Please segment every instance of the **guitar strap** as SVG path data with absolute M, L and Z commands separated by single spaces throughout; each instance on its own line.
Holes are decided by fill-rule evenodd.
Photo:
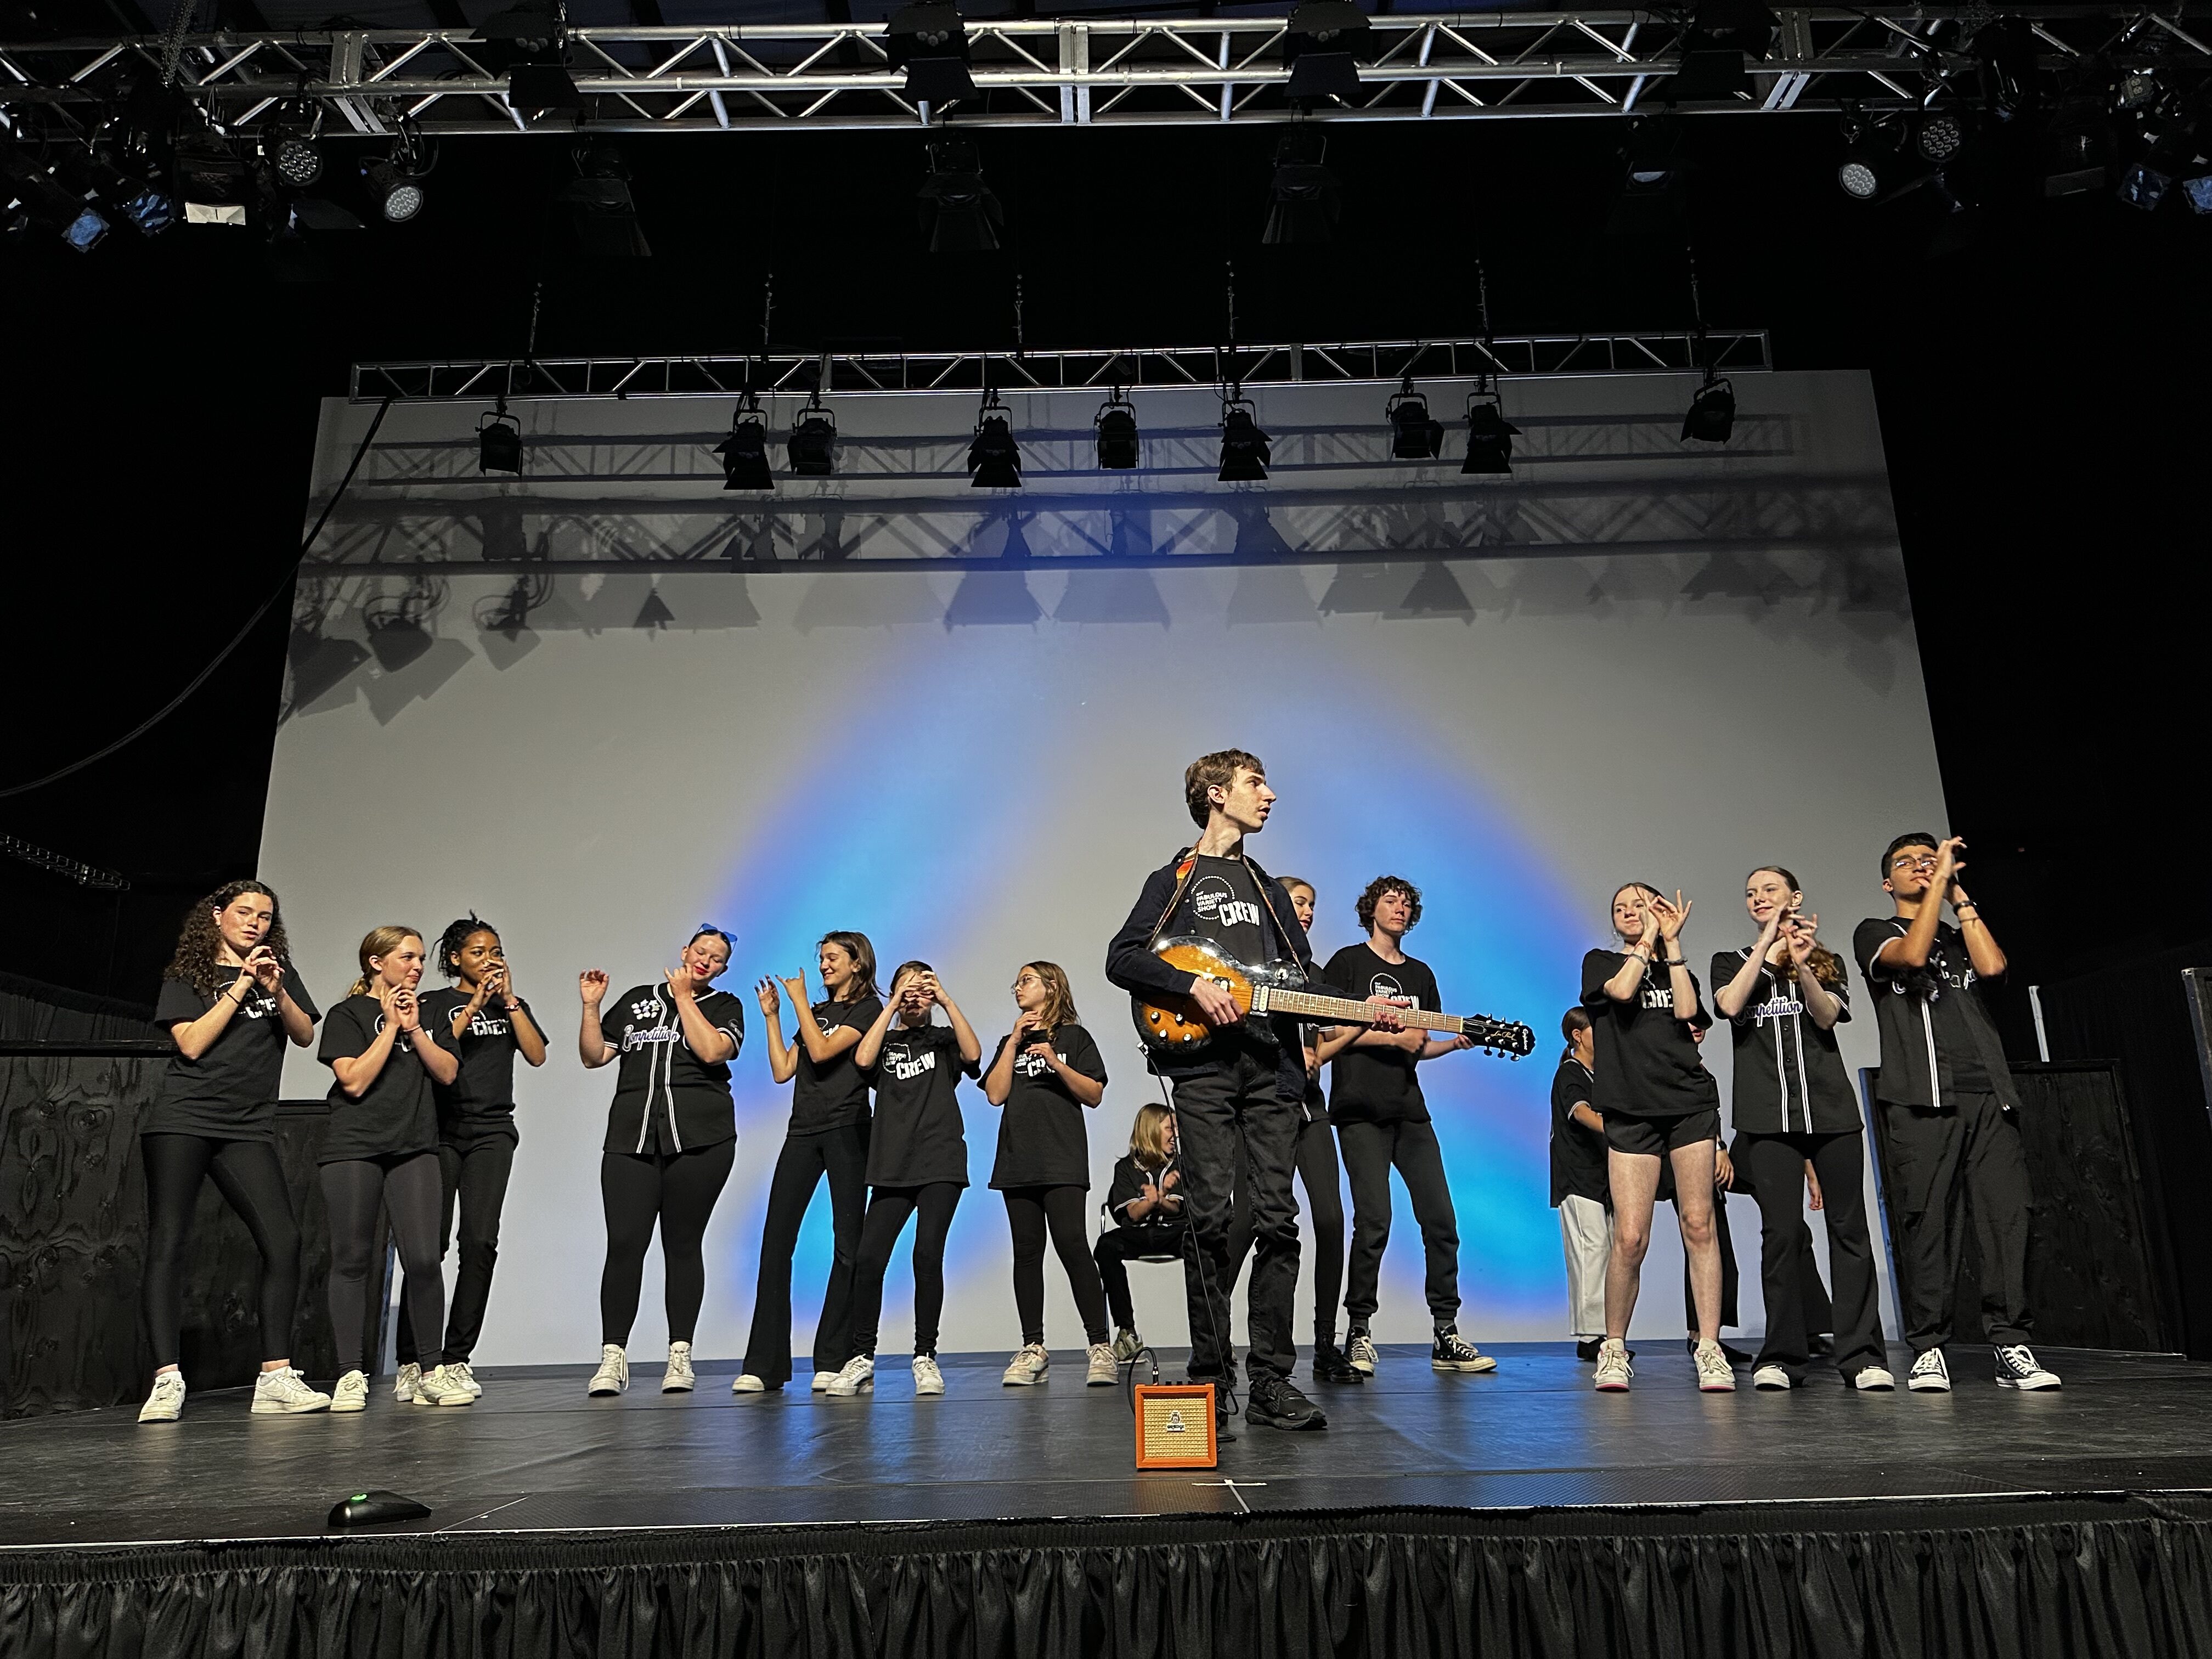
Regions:
M 1179 906 L 1194 874 L 1198 857 L 1194 846 L 1179 850 L 1176 869 L 1176 884 L 1167 905 L 1154 925 L 1146 942 L 1148 950 L 1157 944 Z

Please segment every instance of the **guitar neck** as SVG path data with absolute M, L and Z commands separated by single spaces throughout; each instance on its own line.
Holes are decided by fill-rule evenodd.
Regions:
M 1301 991 L 1266 988 L 1253 1012 L 1287 1015 L 1342 1024 L 1372 1024 L 1382 1006 Z M 1459 1036 L 1468 1023 L 1460 1016 L 1410 1007 L 1389 1009 L 1402 1026 Z

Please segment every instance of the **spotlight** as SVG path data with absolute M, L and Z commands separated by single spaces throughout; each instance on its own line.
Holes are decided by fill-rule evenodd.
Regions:
M 362 169 L 365 186 L 386 222 L 404 223 L 417 216 L 424 204 L 425 194 L 421 180 L 435 165 L 435 149 L 422 140 L 408 125 L 403 125 L 386 159 L 364 163 Z
M 472 33 L 471 39 L 500 43 L 514 52 L 533 58 L 552 49 L 562 35 L 562 19 L 557 0 L 524 0 L 520 3 L 491 15 Z
M 790 466 L 794 474 L 804 477 L 827 477 L 835 472 L 835 453 L 837 434 L 834 421 L 829 410 L 820 404 L 818 387 L 806 405 L 795 418 L 787 445 Z
M 1758 0 L 1706 0 L 1698 5 L 1682 40 L 1680 69 L 1666 84 L 1666 100 L 1729 99 L 1752 89 L 1747 62 L 1765 58 L 1779 23 L 1774 14 Z
M 2110 148 L 2102 132 L 2078 130 L 2057 133 L 2050 137 L 2043 167 L 2045 198 L 2055 198 L 2102 189 L 2109 181 Z
M 2212 215 L 2212 174 L 2204 174 L 2184 179 L 2182 185 L 2185 196 L 2193 211 L 2200 215 Z
M 1250 404 L 1239 397 L 1223 400 L 1221 460 L 1218 477 L 1221 482 L 1253 482 L 1267 480 L 1271 462 L 1271 439 L 1257 426 Z
M 321 112 L 295 100 L 280 105 L 259 133 L 261 154 L 283 184 L 297 190 L 313 185 L 321 175 L 325 161 L 314 141 L 319 133 Z
M 1680 118 L 1670 113 L 1638 120 L 1632 127 L 1620 153 L 1623 173 L 1621 194 L 1614 204 L 1607 225 L 1608 233 L 1615 235 L 1655 234 L 1672 229 L 1678 222 L 1690 164 L 1680 155 L 1683 132 Z
M 80 252 L 88 252 L 106 237 L 111 228 L 108 221 L 93 206 L 88 204 L 80 209 L 62 231 L 63 240 L 72 248 Z
M 2036 39 L 2024 17 L 1995 16 L 1974 31 L 1967 48 L 1978 61 L 1984 94 L 2001 118 L 2008 118 L 2031 108 L 2039 101 Z
M 1703 385 L 1694 396 L 1686 416 L 1680 440 L 1725 444 L 1731 434 L 1735 407 L 1731 382 L 1718 378 L 1708 368 Z
M 139 186 L 119 203 L 119 210 L 127 222 L 142 234 L 150 236 L 167 229 L 173 223 L 176 216 L 176 208 L 173 198 L 149 186 Z
M 1327 142 L 1322 132 L 1298 125 L 1283 135 L 1277 146 L 1263 242 L 1271 245 L 1327 242 L 1333 238 L 1339 211 L 1339 185 L 1335 175 L 1324 164 Z
M 924 3 L 908 4 L 894 12 L 888 20 L 885 48 L 891 65 L 906 70 L 902 91 L 908 98 L 928 102 L 933 107 L 962 98 L 974 98 L 978 92 L 969 70 L 970 48 L 964 24 L 957 8 L 947 0 L 925 0 Z
M 1393 431 L 1392 453 L 1395 459 L 1417 460 L 1437 459 L 1441 453 L 1443 434 L 1443 424 L 1431 417 L 1425 397 L 1414 390 L 1411 374 L 1405 376 L 1401 387 L 1386 403 L 1386 419 Z
M 1005 216 L 998 200 L 981 176 L 976 149 L 970 140 L 945 138 L 931 143 L 928 151 L 930 170 L 916 196 L 921 224 L 929 252 L 980 252 L 997 249 Z
M 730 435 L 713 451 L 723 457 L 726 490 L 775 489 L 767 453 L 767 430 L 754 395 L 748 389 L 733 415 Z
M 988 391 L 978 416 L 975 434 L 967 458 L 972 487 L 1018 488 L 1021 486 L 1018 448 L 1010 431 L 1010 417 L 994 391 Z
M 1522 430 L 1503 417 L 1501 396 L 1496 392 L 1478 392 L 1469 395 L 1467 410 L 1469 429 L 1468 454 L 1461 470 L 1463 475 L 1510 476 L 1513 440 Z
M 1939 112 L 1929 116 L 1921 124 L 1916 139 L 1917 149 L 1926 161 L 1939 164 L 1947 161 L 1957 153 L 1965 142 L 1966 135 L 1964 125 L 1958 117 L 1948 112 Z
M 2119 201 L 2146 211 L 2156 210 L 2172 185 L 2185 159 L 2161 147 L 2155 148 L 2123 171 L 2116 191 Z
M 2160 88 L 2154 67 L 2145 61 L 2116 65 L 2112 88 L 2112 103 L 2115 110 L 2124 112 L 2142 111 L 2157 102 Z
M 1116 387 L 1107 404 L 1102 406 L 1094 419 L 1098 465 L 1103 470 L 1133 470 L 1139 465 L 1139 433 L 1133 406 Z
M 216 134 L 202 131 L 178 140 L 173 154 L 177 196 L 183 200 L 185 222 L 244 226 L 246 222 L 247 177 L 245 161 Z
M 581 112 L 586 101 L 563 63 L 554 61 L 516 64 L 510 69 L 507 100 L 512 110 L 526 119 L 538 118 L 555 112 Z
M 1308 103 L 1333 96 L 1350 100 L 1361 88 L 1357 64 L 1370 54 L 1370 27 L 1367 15 L 1348 0 L 1304 0 L 1290 13 L 1283 48 L 1284 61 L 1290 72 L 1285 97 L 1295 102 Z
M 650 257 L 651 249 L 638 223 L 626 165 L 618 148 L 610 142 L 601 141 L 578 147 L 574 157 L 580 176 L 563 185 L 559 196 L 574 236 L 586 255 L 595 257 Z
M 518 419 L 507 413 L 503 397 L 498 400 L 495 410 L 480 416 L 478 429 L 480 473 L 501 472 L 520 475 L 522 443 Z
M 1846 195 L 1856 200 L 1871 201 L 1881 193 L 1882 184 L 1881 169 L 1886 158 L 1876 147 L 1863 140 L 1850 146 L 1838 170 L 1838 183 Z
M 92 203 L 64 188 L 45 167 L 10 146 L 0 154 L 0 178 L 8 181 L 7 187 L 0 187 L 0 203 L 11 193 L 20 200 L 21 210 L 9 222 L 10 233 L 27 235 L 34 224 L 56 228 L 66 244 L 79 252 L 89 252 L 106 235 L 110 223 Z

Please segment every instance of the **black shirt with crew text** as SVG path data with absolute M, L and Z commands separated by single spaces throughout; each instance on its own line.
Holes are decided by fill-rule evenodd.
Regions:
M 139 1127 L 140 1133 L 191 1133 L 211 1138 L 272 1141 L 286 1038 L 278 997 L 256 985 L 234 994 L 230 981 L 209 995 L 180 979 L 165 977 L 161 984 L 154 1021 L 165 1030 L 199 1019 L 223 996 L 240 1004 L 215 1041 L 197 1060 L 175 1053 L 167 1062 L 155 1103 Z M 313 1023 L 321 1017 L 296 973 L 288 963 L 283 968 L 282 988 Z
M 1730 1024 L 1734 1066 L 1730 1114 L 1735 1132 L 1755 1133 L 1835 1133 L 1858 1131 L 1862 1127 L 1857 1101 L 1838 1045 L 1836 1029 L 1823 1030 L 1807 1011 L 1796 975 L 1763 963 L 1749 998 Z M 1741 971 L 1753 948 L 1716 953 L 1711 963 L 1711 986 L 1724 987 Z M 1837 1028 L 1850 1018 L 1848 987 L 1841 983 L 1826 988 L 1840 1003 Z
M 1255 966 L 1268 961 L 1270 930 L 1263 919 L 1260 891 L 1250 866 L 1243 860 L 1197 855 L 1192 878 L 1165 933 L 1170 935 L 1194 935 L 1208 939 L 1237 963 Z M 1289 1022 L 1246 1019 L 1232 1029 L 1266 1044 L 1282 1041 Z
M 435 1150 L 439 1137 L 432 1078 L 418 1055 L 418 1044 L 440 1042 L 436 1029 L 426 1025 L 416 1033 L 396 1035 L 380 1073 L 359 1097 L 353 1097 L 334 1077 L 329 1097 L 331 1109 L 328 1130 L 317 1156 L 319 1164 L 402 1155 Z M 372 994 L 350 995 L 332 1009 L 324 1024 L 318 1058 L 325 1064 L 362 1056 L 373 1045 L 389 1017 L 383 1004 Z
M 1141 1218 L 1133 1219 L 1127 1213 L 1127 1206 L 1143 1197 L 1146 1186 L 1159 1187 L 1178 1167 L 1173 1157 L 1158 1169 L 1147 1169 L 1133 1152 L 1124 1155 L 1115 1165 L 1109 1188 L 1107 1206 L 1116 1226 L 1138 1231 L 1169 1232 L 1183 1225 L 1185 1206 L 1180 1203 L 1156 1206 Z M 1182 1190 L 1180 1180 L 1175 1187 L 1162 1190 L 1163 1200 L 1179 1199 Z
M 1431 1120 L 1419 1082 L 1417 1054 L 1408 1048 L 1352 1045 L 1340 1050 L 1333 1060 L 1328 1115 L 1334 1125 L 1353 1121 L 1382 1123 L 1425 1122 Z M 1348 988 L 1345 994 L 1363 1001 L 1376 996 L 1411 999 L 1413 1006 L 1434 1012 L 1441 1007 L 1436 977 L 1426 963 L 1409 957 L 1399 963 L 1389 963 L 1364 942 L 1341 948 L 1329 958 L 1322 975 L 1332 987 Z
M 1646 964 L 1643 981 L 1626 1002 L 1616 1002 L 1603 988 L 1631 958 L 1618 950 L 1596 949 L 1585 955 L 1582 973 L 1583 1004 L 1593 1018 L 1595 1048 L 1593 1107 L 1603 1116 L 1668 1117 L 1718 1109 L 1716 1080 L 1705 1067 L 1689 1024 L 1675 1017 L 1670 970 L 1656 960 Z M 1711 1024 L 1700 1000 L 1692 1011 L 1695 1024 Z M 1695 996 L 1698 995 L 1696 976 L 1685 969 Z
M 514 1074 L 519 1049 L 510 1013 L 502 999 L 494 999 L 476 1011 L 457 1040 L 452 1036 L 453 1022 L 469 1006 L 469 996 L 456 988 L 441 988 L 421 996 L 423 1024 L 436 1027 L 442 1042 L 459 1054 L 459 1070 L 453 1085 L 434 1086 L 441 1136 L 451 1142 L 491 1135 L 515 1138 Z M 529 1012 L 527 1003 L 518 1000 L 524 1013 Z
M 2008 1108 L 2018 1103 L 1999 1036 L 1976 988 L 1979 978 L 1958 928 L 1948 922 L 1938 924 L 1927 963 L 1919 969 L 1879 967 L 1874 959 L 1887 943 L 1906 937 L 1911 921 L 1895 916 L 1864 920 L 1853 934 L 1853 951 L 1873 999 L 1881 1039 L 1880 1098 L 1904 1105 L 1948 1106 L 1959 1093 L 1993 1093 Z
M 736 1136 L 729 1061 L 703 1061 L 689 1048 L 674 998 L 665 981 L 636 986 L 602 1005 L 601 1035 L 617 1054 L 617 1076 L 603 1151 L 636 1155 L 669 1155 L 720 1144 Z M 744 1028 L 743 1002 L 729 992 L 709 988 L 695 998 L 701 1016 L 741 1050 Z
M 1088 1189 L 1090 1179 L 1085 1109 L 1057 1073 L 1045 1060 L 1027 1052 L 1042 1034 L 1025 1030 L 1022 1049 L 1012 1060 L 1012 1081 L 1001 1115 L 991 1188 L 997 1189 L 1048 1185 L 1075 1185 Z M 1108 1076 L 1094 1039 L 1082 1025 L 1070 1022 L 1054 1027 L 1048 1038 L 1054 1054 L 1072 1070 L 1103 1085 Z M 985 1071 L 994 1068 L 1010 1037 L 1001 1037 Z
M 794 1092 L 787 1133 L 793 1134 L 817 1133 L 863 1122 L 870 1116 L 868 1079 L 854 1062 L 853 1046 L 817 1066 L 802 1041 L 798 1042 Z M 825 1034 L 835 1035 L 842 1026 L 866 1034 L 882 1012 L 883 1003 L 873 994 L 864 994 L 854 1001 L 818 1003 L 811 1006 L 815 1021 Z
M 1551 1088 L 1552 1123 L 1550 1146 L 1551 1206 L 1557 1208 L 1565 1196 L 1574 1196 L 1610 1205 L 1607 1146 L 1603 1130 L 1590 1128 L 1575 1120 L 1571 1112 L 1577 1104 L 1593 1105 L 1594 1085 L 1592 1073 L 1571 1054 L 1561 1060 Z
M 948 1025 L 895 1024 L 884 1038 L 872 1072 L 875 1089 L 873 1122 L 869 1142 L 866 1179 L 872 1187 L 908 1188 L 941 1182 L 968 1185 L 968 1151 L 957 1087 L 961 1076 L 978 1076 L 978 1064 L 963 1060 L 957 1036 Z

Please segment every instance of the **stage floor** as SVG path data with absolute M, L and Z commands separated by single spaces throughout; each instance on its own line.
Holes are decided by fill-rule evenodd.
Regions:
M 1180 1515 L 1438 1506 L 1480 1510 L 1852 1502 L 2212 1490 L 2212 1367 L 2168 1357 L 2040 1349 L 2066 1388 L 2027 1395 L 1994 1387 L 1986 1351 L 1954 1349 L 1954 1394 L 1856 1395 L 1829 1373 L 1815 1388 L 1781 1394 L 1699 1395 L 1680 1342 L 1644 1340 L 1632 1394 L 1601 1396 L 1567 1344 L 1500 1345 L 1495 1374 L 1437 1376 L 1421 1346 L 1387 1347 L 1378 1376 L 1363 1388 L 1316 1389 L 1332 1419 L 1326 1432 L 1291 1434 L 1242 1425 L 1217 1471 L 1138 1474 L 1122 1392 L 1082 1386 L 1079 1352 L 1057 1353 L 1050 1382 L 1030 1389 L 1000 1386 L 1004 1355 L 946 1356 L 947 1395 L 916 1401 L 904 1364 L 888 1364 L 874 1395 L 843 1401 L 804 1392 L 732 1397 L 733 1364 L 702 1364 L 696 1394 L 662 1395 L 646 1366 L 622 1399 L 587 1399 L 584 1367 L 489 1370 L 483 1400 L 467 1410 L 399 1407 L 385 1379 L 362 1415 L 253 1418 L 244 1390 L 196 1395 L 179 1425 L 138 1426 L 134 1407 L 0 1424 L 0 1547 L 88 1546 L 319 1536 L 329 1504 L 349 1491 L 385 1486 L 430 1505 L 428 1520 L 380 1532 L 490 1534 Z

